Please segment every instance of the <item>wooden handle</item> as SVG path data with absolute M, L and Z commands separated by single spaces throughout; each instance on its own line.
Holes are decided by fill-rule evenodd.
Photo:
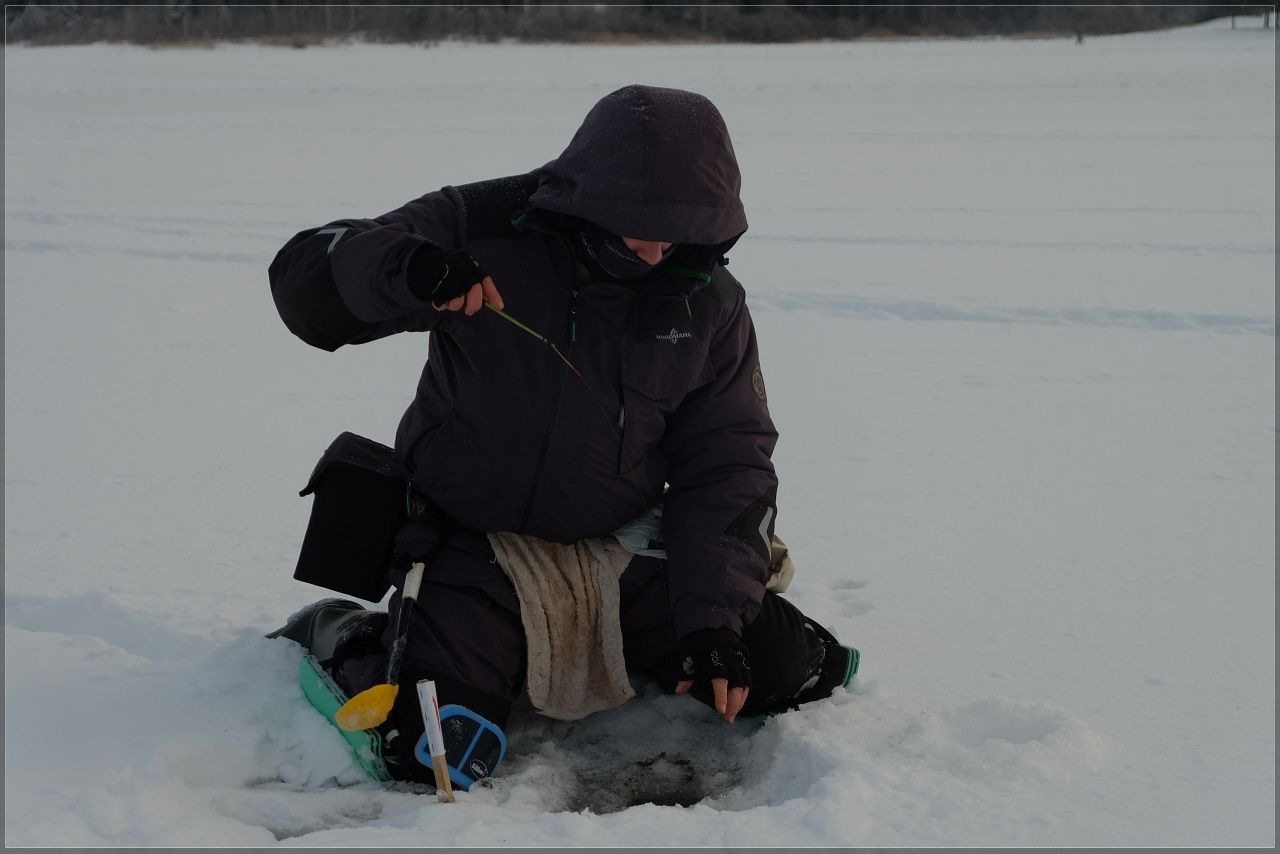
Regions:
M 432 756 L 433 768 L 439 800 L 446 803 L 454 803 L 455 799 L 452 788 L 451 780 L 449 776 L 446 755 Z

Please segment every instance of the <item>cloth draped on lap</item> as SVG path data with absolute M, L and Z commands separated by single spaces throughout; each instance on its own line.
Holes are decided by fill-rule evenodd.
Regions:
M 516 588 L 527 645 L 527 691 L 534 708 L 543 715 L 564 720 L 576 720 L 601 710 L 618 707 L 635 695 L 627 677 L 619 615 L 620 595 L 618 581 L 632 557 L 615 539 L 585 539 L 568 545 L 512 533 L 493 533 L 488 535 L 496 560 Z

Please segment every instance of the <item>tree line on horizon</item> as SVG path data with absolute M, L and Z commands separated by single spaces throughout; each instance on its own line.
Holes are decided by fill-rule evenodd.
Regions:
M 147 44 L 184 43 L 253 39 L 302 47 L 331 39 L 355 38 L 389 42 L 429 42 L 449 38 L 542 42 L 685 41 L 778 42 L 820 39 L 1005 36 L 1075 36 L 1098 35 L 1168 28 L 1229 16 L 1264 15 L 1268 26 L 1274 5 L 1135 5 L 1117 2 L 1070 5 L 1052 2 L 932 3 L 774 3 L 710 2 L 699 4 L 660 2 L 624 5 L 543 3 L 532 0 L 502 4 L 465 2 L 394 5 L 327 2 L 304 4 L 274 3 L 187 2 L 148 2 L 125 5 L 102 3 L 22 3 L 6 5 L 6 43 L 61 44 L 113 41 Z

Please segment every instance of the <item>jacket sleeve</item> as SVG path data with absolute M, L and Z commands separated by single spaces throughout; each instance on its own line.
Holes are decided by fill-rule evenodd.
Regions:
M 677 638 L 697 629 L 727 627 L 738 633 L 757 615 L 765 590 L 769 549 L 774 525 L 777 481 L 771 457 L 778 436 L 768 411 L 755 333 L 740 285 L 734 282 L 736 302 L 728 307 L 727 318 L 714 337 L 709 352 L 715 379 L 692 392 L 669 418 L 661 449 L 669 462 L 669 488 L 664 504 L 663 521 L 671 602 Z
M 403 331 L 419 331 L 437 328 L 448 320 L 448 312 L 438 312 L 412 292 L 408 277 L 409 261 L 416 251 L 460 248 L 464 242 L 465 209 L 456 189 L 448 187 L 424 196 L 376 219 L 346 219 L 298 233 L 279 251 L 268 269 L 274 303 L 287 327 L 307 343 L 330 352 L 345 344 L 362 343 Z

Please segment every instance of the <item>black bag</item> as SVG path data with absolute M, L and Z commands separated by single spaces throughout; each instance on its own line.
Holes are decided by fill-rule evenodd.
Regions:
M 326 450 L 299 496 L 315 495 L 294 578 L 326 589 L 375 603 L 380 601 L 391 586 L 388 574 L 395 537 L 406 519 L 406 481 L 396 473 L 393 449 L 350 432 L 343 432 Z

